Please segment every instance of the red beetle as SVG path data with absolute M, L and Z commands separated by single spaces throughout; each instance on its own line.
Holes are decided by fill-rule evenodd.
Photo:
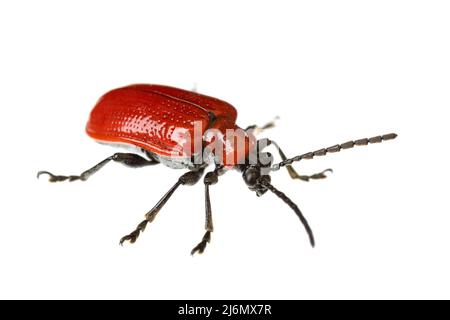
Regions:
M 203 252 L 210 241 L 213 228 L 209 190 L 209 186 L 217 183 L 220 176 L 232 168 L 242 172 L 243 179 L 251 191 L 260 196 L 269 190 L 285 202 L 297 214 L 305 228 L 312 246 L 315 242 L 311 228 L 298 207 L 294 202 L 271 184 L 270 173 L 286 166 L 291 178 L 306 181 L 325 178 L 327 170 L 308 176 L 299 175 L 291 166 L 292 162 L 308 159 L 360 145 L 382 142 L 397 137 L 394 133 L 346 142 L 288 159 L 276 143 L 268 139 L 256 140 L 255 133 L 274 126 L 273 121 L 262 127 L 254 125 L 242 130 L 236 125 L 237 111 L 233 106 L 224 101 L 194 92 L 161 85 L 137 84 L 109 91 L 100 98 L 91 113 L 86 127 L 87 135 L 102 143 L 122 144 L 133 147 L 140 153 L 116 153 L 78 176 L 69 176 L 55 175 L 47 171 L 40 171 L 37 175 L 47 174 L 51 182 L 63 181 L 86 180 L 111 160 L 133 168 L 155 165 L 160 163 L 175 169 L 189 169 L 145 216 L 145 220 L 140 223 L 135 230 L 121 239 L 120 245 L 126 241 L 135 242 L 148 223 L 152 222 L 161 209 L 180 185 L 194 185 L 201 179 L 207 166 L 215 164 L 215 169 L 207 173 L 204 179 L 206 216 L 205 233 L 201 242 L 192 250 L 191 254 Z M 274 165 L 272 155 L 262 150 L 269 145 L 274 145 L 283 161 Z

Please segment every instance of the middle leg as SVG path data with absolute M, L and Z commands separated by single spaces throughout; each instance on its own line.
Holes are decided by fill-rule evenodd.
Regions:
M 275 127 L 275 121 L 279 119 L 279 117 L 275 117 L 274 120 L 271 121 L 262 126 L 255 125 L 251 125 L 244 129 L 244 131 L 252 131 L 254 135 L 257 135 L 268 129 Z
M 214 170 L 214 171 L 207 173 L 204 179 L 205 191 L 205 210 L 206 214 L 205 221 L 205 229 L 206 231 L 203 237 L 201 242 L 196 246 L 195 246 L 191 252 L 191 256 L 198 252 L 200 255 L 205 251 L 206 245 L 210 242 L 211 238 L 211 234 L 213 231 L 213 227 L 212 214 L 210 198 L 209 190 L 209 186 L 218 183 L 218 169 Z

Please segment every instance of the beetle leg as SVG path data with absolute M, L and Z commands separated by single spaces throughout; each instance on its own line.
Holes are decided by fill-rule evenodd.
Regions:
M 126 241 L 132 243 L 136 242 L 137 238 L 139 237 L 140 233 L 144 231 L 148 223 L 152 222 L 156 216 L 162 208 L 167 202 L 180 185 L 195 185 L 199 181 L 202 176 L 204 172 L 204 168 L 201 169 L 190 171 L 182 175 L 178 180 L 172 187 L 160 200 L 145 216 L 145 220 L 140 223 L 133 232 L 121 238 L 120 245 L 122 245 Z
M 329 168 L 321 172 L 310 175 L 302 175 L 298 174 L 294 168 L 290 165 L 287 165 L 286 168 L 287 169 L 289 174 L 292 179 L 298 179 L 306 182 L 312 179 L 316 180 L 319 179 L 323 179 L 327 177 L 326 173 L 329 172 L 333 173 L 333 170 Z M 264 139 L 260 141 L 263 141 L 265 146 L 274 145 L 277 149 L 282 160 L 285 161 L 287 158 L 285 154 L 275 141 L 273 141 L 268 139 Z
M 213 171 L 208 173 L 207 173 L 204 179 L 205 191 L 205 209 L 206 213 L 205 222 L 205 229 L 206 231 L 203 237 L 201 242 L 192 249 L 191 256 L 198 252 L 200 255 L 205 251 L 206 245 L 210 242 L 211 238 L 211 234 L 213 231 L 213 225 L 211 205 L 210 198 L 209 190 L 209 186 L 218 183 L 218 174 L 217 169 Z
M 55 175 L 47 171 L 39 171 L 37 175 L 38 179 L 42 174 L 48 174 L 50 182 L 54 182 L 63 181 L 67 180 L 72 181 L 78 180 L 85 181 L 92 175 L 98 171 L 105 166 L 108 162 L 113 161 L 124 164 L 129 167 L 136 168 L 152 165 L 160 163 L 153 159 L 148 160 L 136 154 L 130 153 L 115 153 L 115 154 L 107 158 L 99 163 L 93 167 L 85 171 L 78 176 L 74 175 L 68 176 L 59 175 Z
M 275 121 L 279 119 L 279 117 L 277 116 L 270 122 L 261 127 L 257 125 L 252 125 L 247 127 L 244 131 L 253 131 L 251 132 L 255 135 L 257 135 L 268 129 L 275 127 Z
M 292 166 L 288 166 L 287 169 L 292 179 L 298 179 L 307 182 L 311 179 L 315 180 L 319 179 L 323 179 L 327 177 L 326 173 L 328 172 L 332 173 L 334 171 L 330 168 L 326 169 L 321 172 L 310 175 L 300 175 L 296 172 Z

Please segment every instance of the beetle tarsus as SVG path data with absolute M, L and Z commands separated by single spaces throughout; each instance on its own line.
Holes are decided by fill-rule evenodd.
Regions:
M 203 253 L 207 245 L 211 240 L 211 232 L 209 231 L 207 231 L 204 236 L 201 242 L 196 246 L 192 249 L 191 253 L 192 257 L 195 253 L 201 254 Z
M 273 120 L 262 126 L 255 125 L 251 125 L 244 129 L 244 131 L 250 131 L 255 135 L 261 134 L 264 131 L 268 129 L 274 128 L 276 125 L 276 120 L 279 120 L 279 118 L 277 115 Z
M 86 179 L 83 175 L 79 176 L 72 175 L 68 176 L 59 175 L 55 175 L 47 171 L 39 171 L 37 175 L 38 180 L 39 179 L 41 175 L 45 174 L 49 176 L 49 182 L 59 182 L 68 180 L 70 182 L 78 180 L 85 181 Z
M 137 240 L 138 236 L 136 232 L 133 232 L 132 234 L 125 236 L 120 240 L 120 245 L 123 246 L 124 242 L 128 241 L 129 242 L 133 244 Z
M 128 235 L 125 236 L 120 239 L 120 245 L 123 246 L 123 244 L 125 241 L 129 241 L 131 244 L 135 243 L 138 238 L 140 234 L 140 233 L 144 231 L 147 225 L 150 221 L 146 220 L 144 220 L 139 224 L 135 230 Z
M 292 166 L 287 166 L 287 169 L 292 179 L 298 179 L 307 182 L 311 180 L 325 179 L 327 177 L 326 173 L 328 172 L 332 173 L 334 171 L 330 168 L 326 169 L 321 172 L 307 176 L 308 175 L 300 175 L 294 170 Z
M 125 242 L 131 240 L 131 238 L 128 234 L 127 236 L 125 236 L 121 238 L 119 243 L 122 247 L 124 243 Z
M 83 180 L 83 178 L 79 176 L 69 176 L 55 175 L 47 171 L 39 171 L 37 175 L 38 180 L 39 179 L 41 175 L 45 174 L 49 176 L 49 182 L 58 182 L 67 180 L 72 181 L 79 180 Z
M 40 179 L 40 176 L 45 174 L 49 176 L 49 181 L 51 182 L 55 182 L 56 180 L 56 176 L 51 173 L 47 171 L 39 171 L 37 174 L 37 178 Z

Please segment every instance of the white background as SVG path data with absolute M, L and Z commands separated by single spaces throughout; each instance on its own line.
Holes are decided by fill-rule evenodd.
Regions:
M 0 298 L 97 298 L 181 299 L 250 298 L 258 299 L 369 298 L 450 298 L 449 135 L 447 111 L 450 106 L 450 8 L 447 1 L 389 1 L 90 1 L 67 4 L 60 1 L 13 1 L 0 3 L 0 94 L 2 150 L 1 154 L 0 249 Z M 96 144 L 85 135 L 84 128 L 90 110 L 103 92 L 132 83 L 158 83 L 190 89 L 196 83 L 200 92 L 227 100 L 239 109 L 238 125 L 261 124 L 279 115 L 278 127 L 266 132 L 292 156 L 352 139 L 392 132 L 400 134 L 395 141 L 342 152 L 295 166 L 303 173 L 312 173 L 330 167 L 336 171 L 326 180 L 307 183 L 290 180 L 286 172 L 273 173 L 273 183 L 293 198 L 309 220 L 317 238 L 317 248 L 310 249 L 304 230 L 294 213 L 272 194 L 258 198 L 247 189 L 238 173 L 231 172 L 211 189 L 215 231 L 205 255 L 193 257 L 188 253 L 203 235 L 204 204 L 202 184 L 181 188 L 135 245 L 118 246 L 119 237 L 129 233 L 183 172 L 157 166 L 134 170 L 111 163 L 87 182 L 49 184 L 46 179 L 36 180 L 36 171 L 44 169 L 60 174 L 78 174 L 113 153 L 114 149 Z

